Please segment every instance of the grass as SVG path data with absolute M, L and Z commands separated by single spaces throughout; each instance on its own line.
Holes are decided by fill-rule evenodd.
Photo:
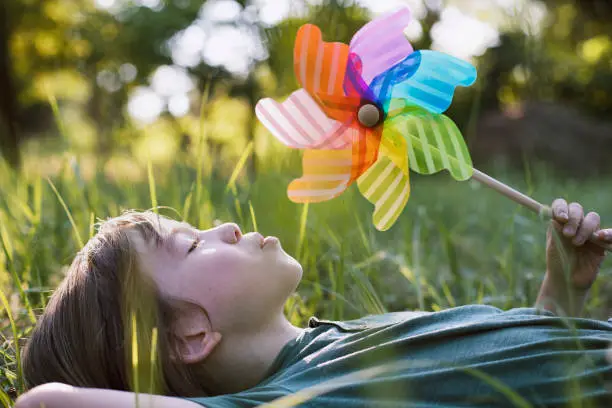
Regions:
M 367 314 L 410 309 L 439 310 L 465 304 L 489 304 L 503 308 L 533 306 L 543 274 L 546 224 L 535 216 L 495 193 L 473 182 L 458 183 L 445 174 L 423 177 L 412 174 L 412 196 L 398 223 L 388 232 L 376 231 L 371 222 L 372 207 L 353 187 L 339 198 L 322 204 L 296 205 L 286 198 L 286 186 L 291 179 L 299 174 L 299 154 L 290 153 L 282 159 L 285 170 L 280 172 L 275 160 L 262 160 L 255 183 L 246 183 L 244 175 L 245 154 L 225 175 L 203 173 L 201 160 L 192 163 L 188 158 L 177 158 L 175 166 L 162 168 L 147 163 L 142 181 L 110 179 L 99 169 L 90 180 L 83 177 L 79 161 L 66 155 L 59 172 L 48 178 L 27 172 L 16 174 L 0 166 L 0 283 L 2 306 L 0 313 L 0 400 L 6 406 L 22 388 L 19 349 L 52 290 L 62 278 L 64 269 L 93 231 L 95 219 L 119 215 L 123 209 L 147 209 L 155 206 L 164 215 L 184 219 L 199 228 L 208 228 L 216 221 L 235 221 L 246 231 L 257 229 L 265 234 L 278 236 L 287 252 L 295 256 L 304 267 L 304 277 L 296 294 L 287 302 L 286 312 L 295 324 L 304 325 L 311 315 L 329 319 L 351 319 Z M 547 204 L 560 195 L 601 213 L 604 222 L 612 223 L 612 193 L 603 180 L 565 180 L 556 178 L 544 168 L 536 166 L 521 174 L 496 166 L 485 171 Z M 592 317 L 605 318 L 612 303 L 610 286 L 612 266 L 607 260 L 587 305 L 587 311 Z

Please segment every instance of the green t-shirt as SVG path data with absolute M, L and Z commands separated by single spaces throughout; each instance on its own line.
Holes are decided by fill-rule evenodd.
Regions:
M 188 399 L 209 408 L 257 406 L 313 387 L 319 395 L 297 407 L 385 407 L 530 406 L 562 406 L 575 399 L 584 406 L 612 406 L 609 391 L 612 387 L 612 365 L 606 361 L 606 352 L 612 340 L 612 324 L 596 320 L 560 318 L 551 313 L 530 308 L 519 308 L 506 311 L 483 305 L 470 305 L 437 312 L 395 312 L 348 321 L 328 321 L 311 318 L 308 327 L 301 335 L 284 346 L 262 382 L 253 388 L 234 394 Z M 328 381 L 340 382 L 340 388 L 330 390 L 324 388 Z

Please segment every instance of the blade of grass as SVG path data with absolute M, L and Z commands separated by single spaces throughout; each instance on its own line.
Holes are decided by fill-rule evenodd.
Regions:
M 153 395 L 157 391 L 155 388 L 155 380 L 154 375 L 156 371 L 157 355 L 157 340 L 158 332 L 157 327 L 154 327 L 152 331 L 151 352 L 150 361 L 150 365 L 149 394 Z
M 297 255 L 298 260 L 301 260 L 302 250 L 303 245 L 305 236 L 306 227 L 308 215 L 309 203 L 305 203 L 303 206 L 302 211 L 300 218 L 300 226 L 297 245 Z
M 153 172 L 152 162 L 150 157 L 148 157 L 147 162 L 147 173 L 149 186 L 149 190 L 152 208 L 155 213 L 158 214 L 158 204 L 156 190 L 155 180 Z
M 205 83 L 205 87 L 202 93 L 202 98 L 200 108 L 200 123 L 196 151 L 197 158 L 196 167 L 195 196 L 195 207 L 200 209 L 201 205 L 203 182 L 202 178 L 203 172 L 203 168 L 205 153 L 208 152 L 206 141 L 207 137 L 205 122 L 207 117 L 207 111 L 206 109 L 209 103 L 212 89 L 212 79 L 210 76 Z M 201 212 L 199 211 L 195 213 L 197 217 L 196 222 L 197 225 L 202 225 L 202 221 L 200 216 Z
M 135 402 L 136 408 L 138 408 L 139 404 L 139 364 L 138 348 L 137 329 L 136 318 L 135 313 L 131 312 L 131 317 L 132 342 L 131 346 L 132 350 L 132 376 L 133 390 L 135 398 Z
M 56 97 L 48 90 L 48 86 L 45 82 L 45 87 L 47 90 L 48 99 L 52 110 L 53 115 L 58 127 L 60 133 L 66 141 L 68 141 L 67 132 L 62 119 L 61 118 L 59 108 Z
M 183 212 L 182 217 L 183 221 L 188 219 L 194 192 L 195 187 L 196 183 L 192 183 L 188 194 L 187 195 L 183 204 Z
M 12 406 L 11 399 L 1 388 L 0 391 L 0 401 L 4 407 L 10 407 Z
M 14 254 L 13 248 L 6 227 L 5 215 L 3 211 L 0 211 L 0 238 L 5 255 L 8 260 L 8 264 L 10 272 L 18 289 L 21 298 L 28 312 L 28 316 L 32 324 L 36 322 L 36 318 L 31 306 L 28 298 L 23 288 L 22 282 L 15 269 Z
M 258 231 L 258 229 L 255 214 L 251 200 L 248 201 L 248 202 L 253 228 L 254 231 Z
M 225 195 L 231 189 L 235 196 L 237 194 L 236 191 L 235 183 L 240 173 L 244 167 L 246 163 L 248 158 L 253 150 L 254 144 L 251 140 L 248 144 L 240 158 L 237 163 L 232 173 L 229 181 L 225 189 Z
M 20 351 L 19 344 L 19 337 L 16 323 L 13 317 L 13 314 L 11 310 L 10 305 L 4 292 L 0 287 L 0 302 L 2 302 L 3 307 L 5 310 L 10 323 L 11 329 L 13 336 L 15 348 L 15 357 L 17 365 L 17 380 L 19 393 L 24 392 L 23 375 L 21 363 Z
M 80 249 L 84 247 L 84 243 L 82 239 L 79 231 L 68 207 L 60 194 L 51 180 L 47 176 L 46 180 L 54 192 L 58 200 L 62 206 L 72 226 L 74 234 Z
M 94 212 L 90 212 L 89 232 L 89 239 L 90 239 L 94 236 L 95 230 L 95 216 Z

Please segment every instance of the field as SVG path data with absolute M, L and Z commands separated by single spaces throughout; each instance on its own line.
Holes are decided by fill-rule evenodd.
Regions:
M 205 171 L 202 161 L 185 156 L 169 166 L 144 165 L 131 177 L 118 177 L 81 159 L 66 155 L 36 161 L 18 175 L 4 167 L 0 170 L 0 287 L 2 291 L 0 362 L 1 400 L 7 404 L 12 393 L 20 388 L 18 351 L 50 294 L 81 245 L 95 232 L 94 224 L 101 219 L 118 215 L 125 209 L 148 209 L 154 207 L 162 214 L 189 222 L 200 228 L 207 228 L 219 221 L 235 221 L 246 231 L 258 230 L 265 235 L 278 235 L 285 250 L 301 262 L 304 268 L 304 279 L 286 306 L 287 314 L 295 324 L 304 324 L 311 315 L 329 319 L 349 319 L 372 313 L 411 309 L 436 310 L 467 304 L 488 304 L 504 308 L 533 305 L 543 275 L 546 222 L 506 199 L 472 181 L 461 183 L 454 181 L 445 173 L 425 177 L 412 174 L 412 196 L 398 223 L 388 232 L 377 232 L 371 224 L 372 207 L 359 193 L 355 186 L 337 199 L 322 204 L 298 205 L 287 200 L 285 189 L 289 181 L 298 174 L 299 152 L 260 160 L 257 177 L 247 182 L 245 161 L 240 159 L 223 169 Z M 529 164 L 519 171 L 497 165 L 482 170 L 545 203 L 559 196 L 579 202 L 601 214 L 604 223 L 612 218 L 612 193 L 603 180 L 572 180 L 556 178 L 542 165 Z M 607 260 L 591 295 L 586 311 L 593 317 L 605 318 L 612 303 L 611 286 L 612 264 Z M 52 162 L 56 165 L 44 175 L 41 167 Z

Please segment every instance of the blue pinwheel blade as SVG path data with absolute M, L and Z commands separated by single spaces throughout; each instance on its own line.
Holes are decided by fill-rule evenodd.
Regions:
M 475 82 L 477 75 L 476 67 L 467 62 L 444 53 L 430 50 L 423 50 L 414 52 L 396 65 L 373 79 L 370 88 L 387 112 L 391 99 L 403 99 L 409 104 L 415 104 L 424 108 L 433 113 L 441 113 L 447 110 L 451 103 L 456 86 L 470 86 Z

